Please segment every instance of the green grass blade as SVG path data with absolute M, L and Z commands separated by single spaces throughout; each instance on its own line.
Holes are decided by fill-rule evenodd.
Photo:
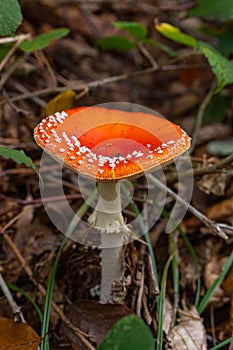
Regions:
M 157 340 L 157 346 L 156 350 L 162 350 L 163 336 L 163 322 L 164 308 L 164 304 L 166 295 L 167 277 L 169 267 L 174 256 L 172 254 L 168 259 L 165 265 L 162 276 L 161 285 L 161 290 L 160 294 L 157 298 L 158 308 L 158 321 Z
M 142 218 L 139 210 L 136 204 L 135 203 L 129 196 L 127 187 L 123 184 L 121 184 L 121 187 L 126 197 L 129 201 L 132 208 L 135 214 L 140 226 L 144 236 L 147 243 L 149 253 L 151 258 L 152 264 L 153 269 L 156 281 L 159 287 L 159 280 L 158 275 L 156 262 L 154 254 L 153 247 L 152 247 L 148 231 L 145 226 L 144 222 Z
M 48 335 L 50 314 L 53 290 L 58 263 L 63 249 L 68 239 L 71 235 L 84 214 L 85 214 L 89 207 L 89 203 L 93 202 L 96 196 L 96 190 L 94 190 L 87 200 L 79 209 L 69 225 L 65 234 L 65 237 L 62 242 L 59 248 L 54 262 L 52 268 L 49 278 L 48 283 L 46 294 L 45 301 L 43 316 L 41 331 L 41 336 L 43 339 L 40 349 L 43 350 L 49 350 L 49 340 Z
M 195 305 L 197 308 L 198 303 L 199 303 L 201 288 L 200 268 L 198 261 L 197 256 L 188 237 L 187 236 L 179 226 L 176 229 L 186 245 L 194 261 L 195 266 L 197 271 L 197 287 L 195 299 Z M 170 220 L 171 220 L 169 213 L 166 209 L 163 208 L 162 211 L 162 215 L 166 218 Z M 155 207 L 156 206 L 159 210 L 161 209 L 159 205 L 155 202 L 155 200 L 150 198 L 150 199 Z M 175 288 L 178 289 L 177 285 L 173 287 Z M 176 279 L 174 283 L 177 283 Z M 177 277 L 178 276 L 174 277 L 177 278 Z
M 169 243 L 170 255 L 173 255 L 172 264 L 172 272 L 173 280 L 174 296 L 173 301 L 174 313 L 174 317 L 173 322 L 175 325 L 176 317 L 176 313 L 178 308 L 179 296 L 179 271 L 177 259 L 176 255 L 174 233 L 169 233 Z
M 42 320 L 43 316 L 41 311 L 37 304 L 34 301 L 27 292 L 26 292 L 22 289 L 16 285 L 11 283 L 12 282 L 7 282 L 6 284 L 8 288 L 12 290 L 13 291 L 19 292 L 20 293 L 26 297 L 31 303 L 34 307 L 36 311 L 41 322 L 42 322 Z
M 220 349 L 224 346 L 232 342 L 233 342 L 233 337 L 227 339 L 215 346 L 208 350 L 216 350 Z
M 194 261 L 195 266 L 197 271 L 198 276 L 197 279 L 197 288 L 196 292 L 194 305 L 197 307 L 200 299 L 201 287 L 200 269 L 200 267 L 198 261 L 197 256 L 193 247 L 189 239 L 185 233 L 179 228 L 179 232 L 181 237 L 186 245 Z
M 230 269 L 233 264 L 233 251 L 232 251 L 226 262 L 223 267 L 221 274 L 219 276 L 214 282 L 211 286 L 207 291 L 205 295 L 200 303 L 197 308 L 197 309 L 200 315 L 203 312 L 209 301 L 211 297 L 216 289 L 221 283 Z

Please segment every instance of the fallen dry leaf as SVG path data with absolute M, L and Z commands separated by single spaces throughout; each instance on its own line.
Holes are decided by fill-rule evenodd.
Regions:
M 174 312 L 173 307 L 171 303 L 168 298 L 165 298 L 164 306 L 163 317 L 163 332 L 164 330 L 165 334 L 169 334 L 169 332 L 172 326 L 173 322 Z
M 45 109 L 46 116 L 47 115 L 49 115 L 59 111 L 62 111 L 69 108 L 73 107 L 74 102 L 76 94 L 73 90 L 66 90 L 68 91 L 59 94 L 49 101 Z
M 233 295 L 233 266 L 232 266 L 223 282 L 222 281 L 222 286 L 225 292 L 229 295 Z
M 177 324 L 171 331 L 168 335 L 168 344 L 167 349 L 178 350 L 206 350 L 207 348 L 205 331 L 202 320 L 198 314 L 194 306 L 188 311 L 179 310 L 180 317 Z
M 11 318 L 12 316 L 12 310 L 9 305 L 6 299 L 5 298 L 1 298 L 3 299 L 0 299 L 0 319 L 1 317 L 4 318 Z
M 206 265 L 204 269 L 204 282 L 207 289 L 210 287 L 219 276 L 222 270 L 223 266 L 226 261 L 226 258 L 224 257 L 220 259 L 215 258 L 214 256 Z M 218 286 L 215 290 L 209 301 L 209 303 L 215 303 L 215 305 L 220 306 L 229 301 L 229 297 L 227 297 L 222 286 Z
M 67 306 L 66 311 L 66 315 L 74 325 L 84 332 L 90 336 L 90 340 L 95 344 L 99 344 L 101 342 L 108 331 L 119 319 L 132 313 L 129 309 L 122 305 L 118 304 L 101 304 L 97 302 L 93 301 L 85 300 L 79 300 Z M 66 337 L 71 343 L 73 347 L 77 346 L 78 350 L 86 350 L 86 347 L 81 343 L 79 339 L 74 333 L 71 329 L 63 325 L 63 329 Z
M 220 173 L 222 174 L 210 174 L 202 176 L 202 178 L 198 181 L 198 185 L 201 190 L 202 190 L 207 194 L 213 193 L 214 194 L 217 196 L 224 196 L 225 194 L 226 187 L 229 181 L 230 177 L 228 174 Z
M 226 294 L 230 296 L 230 314 L 229 325 L 230 333 L 232 333 L 233 327 L 233 287 L 233 266 L 232 266 L 226 277 L 222 283 L 222 287 Z
M 220 220 L 227 217 L 233 216 L 233 197 L 230 197 L 214 205 L 206 210 L 206 214 L 210 219 L 219 220 Z
M 28 325 L 24 323 L 19 323 L 15 322 L 11 319 L 5 318 L 0 318 L 0 338 L 1 350 L 36 350 L 40 343 L 41 343 L 41 339 L 35 331 Z
M 212 220 L 219 221 L 233 216 L 233 197 L 230 197 L 208 208 L 204 211 L 204 213 L 208 218 Z M 202 225 L 202 222 L 194 216 L 190 218 L 186 220 L 185 219 L 185 224 L 188 228 L 188 229 L 192 231 Z

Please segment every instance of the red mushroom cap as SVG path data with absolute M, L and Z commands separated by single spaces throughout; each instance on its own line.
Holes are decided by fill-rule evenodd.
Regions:
M 153 114 L 138 112 L 129 112 L 101 107 L 80 107 L 56 113 L 42 120 L 35 129 L 34 134 L 35 139 L 39 146 L 56 159 L 60 160 L 77 172 L 102 182 L 115 181 L 126 178 L 138 176 L 161 165 L 169 162 L 186 151 L 190 146 L 190 139 L 186 132 L 177 125 L 159 116 Z

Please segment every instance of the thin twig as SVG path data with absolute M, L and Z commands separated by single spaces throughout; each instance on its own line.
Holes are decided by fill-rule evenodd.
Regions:
M 192 134 L 192 143 L 189 152 L 192 153 L 196 145 L 196 143 L 200 128 L 201 127 L 204 114 L 204 113 L 212 98 L 216 89 L 216 82 L 214 81 L 211 86 L 207 94 L 200 105 L 198 111 L 197 116 L 195 122 L 194 128 Z
M 87 86 L 86 88 L 79 92 L 80 93 L 75 96 L 75 100 L 78 100 L 85 96 L 89 91 L 89 89 Z
M 123 1 L 121 0 L 68 0 L 55 0 L 56 4 L 59 3 L 60 5 L 65 4 L 66 6 L 68 2 L 68 4 L 79 3 L 86 3 L 84 4 L 91 3 L 118 3 L 116 2 L 120 3 Z M 124 0 L 124 5 L 125 3 L 130 4 L 134 4 L 134 1 L 136 0 Z M 51 3 L 55 1 L 53 0 L 47 0 L 47 3 Z
M 181 4 L 177 5 L 171 5 L 173 4 L 165 5 L 160 5 L 159 7 L 161 11 L 186 11 L 192 8 L 195 4 L 194 0 L 193 2 L 190 2 L 186 4 L 180 5 Z
M 145 74 L 148 74 L 157 70 L 155 67 L 149 67 L 149 68 L 137 70 L 129 73 L 124 73 L 119 75 L 106 78 L 100 80 L 96 80 L 88 83 L 83 84 L 77 83 L 79 84 L 70 85 L 68 89 L 72 89 L 76 91 L 79 91 L 87 89 L 94 88 L 105 85 L 111 83 L 128 79 L 128 78 L 137 76 Z M 67 90 L 68 88 L 67 86 L 63 86 L 61 87 L 57 87 L 49 88 L 38 90 L 32 92 L 26 93 L 22 95 L 9 98 L 0 101 L 0 105 L 2 105 L 9 102 L 15 102 L 21 100 L 28 99 L 32 98 L 36 96 L 44 96 L 55 93 L 59 92 L 63 92 Z
M 17 96 L 7 98 L 0 101 L 0 106 L 7 103 L 11 103 L 23 100 L 32 98 L 38 96 L 44 96 L 61 92 L 65 92 L 68 89 L 73 89 L 74 91 L 89 90 L 90 88 L 94 88 L 108 84 L 120 81 L 129 79 L 129 78 L 147 74 L 160 70 L 162 71 L 173 70 L 177 70 L 184 69 L 192 67 L 193 68 L 199 68 L 204 66 L 199 64 L 195 65 L 190 65 L 186 64 L 180 65 L 173 65 L 164 63 L 159 66 L 152 66 L 145 69 L 136 70 L 129 73 L 124 73 L 119 75 L 97 80 L 87 83 L 82 84 L 78 83 L 69 84 L 69 86 L 62 86 L 42 89 L 34 91 Z M 180 56 L 179 59 L 183 59 Z
M 221 237 L 226 240 L 228 239 L 227 235 L 223 232 L 221 228 L 218 224 L 211 220 L 199 211 L 186 201 L 174 192 L 160 181 L 154 176 L 150 174 L 148 174 L 149 179 L 155 184 L 162 190 L 165 191 L 174 199 L 195 216 L 201 221 L 209 228 L 211 229 L 213 233 Z
M 176 65 L 178 64 L 174 64 L 166 65 L 168 64 L 162 65 L 160 66 L 160 70 L 163 71 L 181 70 L 186 69 L 197 69 L 204 68 L 208 67 L 208 65 L 204 63 L 199 63 L 195 64 L 182 64 Z M 179 58 L 180 59 L 182 59 L 181 55 Z M 191 55 L 187 55 L 188 58 Z M 178 59 L 176 58 L 177 59 L 173 61 L 175 61 Z M 186 57 L 185 54 L 184 57 Z
M 50 77 L 51 77 L 52 84 L 50 85 L 55 86 L 57 86 L 57 77 L 49 61 L 43 51 L 39 50 L 41 51 L 37 50 L 39 51 L 35 51 L 34 54 L 38 60 L 40 60 L 45 66 L 46 67 Z
M 24 39 L 24 37 L 20 36 L 18 36 L 18 38 L 14 45 L 11 48 L 3 59 L 0 63 L 0 72 L 9 60 L 11 56 L 13 56 L 14 53 L 20 44 Z
M 2 235 L 8 244 L 10 246 L 16 257 L 19 261 L 30 279 L 39 290 L 44 297 L 46 294 L 46 290 L 43 285 L 35 280 L 33 276 L 33 273 L 30 267 L 9 235 L 5 232 L 8 227 L 9 227 L 9 222 L 5 227 L 0 230 Z M 83 332 L 78 328 L 73 325 L 65 315 L 58 305 L 53 301 L 52 302 L 52 306 L 55 311 L 60 317 L 63 322 L 70 328 L 72 329 L 77 336 L 87 348 L 87 349 L 92 350 L 96 350 L 92 345 L 92 344 L 85 338 L 90 336 Z M 14 221 L 16 221 L 15 219 L 14 217 Z M 11 223 L 13 222 L 12 220 Z
M 21 93 L 26 93 L 28 92 L 28 88 L 27 88 L 22 84 L 19 82 L 15 81 L 13 84 L 14 88 L 15 89 Z M 40 107 L 45 108 L 45 107 L 47 104 L 44 100 L 37 96 L 33 97 L 32 100 L 40 106 Z
M 2 290 L 2 291 L 6 298 L 12 310 L 13 314 L 18 314 L 21 320 L 21 322 L 26 323 L 26 321 L 24 317 L 20 307 L 18 306 L 14 300 L 10 291 L 6 283 L 1 274 L 0 275 L 0 286 Z
M 144 265 L 142 265 L 141 275 L 140 282 L 140 287 L 139 287 L 137 300 L 136 307 L 136 314 L 140 317 L 141 315 L 142 301 L 144 289 L 145 277 Z
M 26 323 L 26 321 L 24 317 L 20 307 L 18 306 L 14 300 L 10 291 L 6 283 L 1 274 L 0 275 L 0 286 L 2 290 L 2 291 L 6 298 L 11 308 L 14 315 L 18 314 L 17 315 L 19 316 L 22 323 Z M 38 345 L 37 350 L 40 350 L 40 348 Z
M 220 168 L 225 166 L 231 163 L 232 161 L 233 163 L 233 153 L 230 154 L 230 155 L 224 158 L 216 164 L 216 167 Z
M 3 195 L 0 194 L 0 199 L 4 199 L 6 201 L 16 202 L 17 204 L 6 209 L 2 211 L 0 211 L 0 217 L 13 212 L 21 210 L 21 206 L 33 205 L 34 209 L 44 205 L 46 203 L 56 202 L 60 201 L 64 201 L 64 195 L 45 198 L 43 198 L 43 201 L 39 198 L 31 200 L 22 200 L 14 198 L 7 197 Z M 65 196 L 66 200 L 67 200 L 79 199 L 83 197 L 79 194 L 71 194 Z
M 225 230 L 230 232 L 227 234 L 229 235 L 233 235 L 233 226 L 228 225 L 224 223 L 220 223 L 218 224 L 220 228 Z
M 138 47 L 141 52 L 147 59 L 150 63 L 153 68 L 154 66 L 157 70 L 159 67 L 159 66 L 157 62 L 156 62 L 154 58 L 148 50 L 144 45 L 144 44 L 139 42 L 138 45 Z
M 233 153 L 219 161 L 214 165 L 207 166 L 203 167 L 200 167 L 185 171 L 178 175 L 177 173 L 169 176 L 168 178 L 167 176 L 167 184 L 171 184 L 175 182 L 179 179 L 185 178 L 192 175 L 195 176 L 200 176 L 208 174 L 218 173 L 222 173 L 224 172 L 223 168 L 232 162 L 233 162 Z
M 20 40 L 20 42 L 27 39 L 30 39 L 30 34 L 19 34 L 21 35 L 17 35 L 13 37 L 10 37 L 0 38 L 0 44 L 4 44 L 14 42 L 16 42 Z
M 21 199 L 10 197 L 8 197 L 2 194 L 0 194 L 0 199 L 5 199 L 3 200 L 15 202 L 20 205 L 26 205 L 37 204 L 51 202 L 64 201 L 64 195 L 47 197 L 43 198 L 43 203 L 41 197 L 32 199 L 30 200 L 26 199 Z M 78 199 L 82 198 L 82 195 L 80 194 L 69 194 L 65 196 L 66 201 L 67 200 Z
M 169 175 L 166 177 L 166 181 L 168 185 L 172 184 L 178 180 L 178 179 L 181 180 L 182 178 L 186 178 L 190 176 L 200 176 L 209 174 L 222 173 L 223 171 L 224 170 L 217 169 L 216 166 L 208 166 L 204 167 L 200 167 L 189 170 L 183 172 L 178 175 L 177 173 Z
M 6 72 L 5 72 L 0 81 L 0 92 L 7 81 L 15 71 L 16 70 L 17 70 L 21 63 L 24 59 L 26 57 L 22 56 L 20 57 L 13 62 L 13 63 Z

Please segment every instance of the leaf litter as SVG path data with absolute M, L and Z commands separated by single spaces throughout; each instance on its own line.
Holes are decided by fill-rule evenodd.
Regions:
M 102 54 L 93 42 L 99 38 L 117 33 L 111 22 L 125 18 L 145 24 L 153 36 L 151 25 L 154 16 L 147 8 L 148 4 L 154 9 L 152 2 L 135 4 L 135 10 L 122 2 L 106 5 L 96 3 L 73 5 L 62 3 L 58 8 L 56 0 L 32 2 L 21 1 L 25 18 L 20 31 L 41 34 L 57 27 L 68 26 L 72 35 L 51 43 L 43 53 L 38 52 L 25 57 L 18 69 L 9 76 L 4 88 L 8 96 L 20 94 L 53 86 L 55 80 L 67 86 L 67 90 L 73 91 L 73 84 L 99 80 L 136 69 L 147 67 L 148 62 L 137 50 L 121 54 L 109 52 Z M 1 107 L 1 123 L 0 141 L 3 146 L 23 150 L 38 166 L 41 155 L 32 138 L 33 129 L 45 113 L 44 108 L 63 108 L 68 105 L 91 105 L 108 100 L 133 102 L 150 107 L 171 118 L 179 116 L 179 122 L 190 132 L 194 123 L 193 110 L 201 101 L 205 93 L 206 83 L 212 76 L 207 67 L 201 67 L 202 61 L 189 57 L 185 63 L 201 65 L 198 69 L 167 71 L 162 71 L 91 89 L 78 100 L 75 94 L 37 96 Z M 97 302 L 100 277 L 100 257 L 98 249 L 87 248 L 72 241 L 67 242 L 59 262 L 53 298 L 72 321 L 92 338 L 94 344 L 98 343 L 113 323 L 127 313 L 136 313 L 144 319 L 156 338 L 157 330 L 157 312 L 156 299 L 158 287 L 153 277 L 151 265 L 145 242 L 139 240 L 128 245 L 123 252 L 124 273 L 122 290 L 116 290 L 116 296 L 120 305 L 108 305 L 104 313 Z M 32 269 L 36 279 L 46 286 L 53 261 L 63 237 L 50 222 L 41 204 L 37 177 L 32 169 L 1 158 L 0 169 L 0 229 L 4 228 L 20 213 L 19 219 L 7 227 L 6 232 L 13 240 Z M 232 335 L 233 319 L 232 268 L 212 297 L 211 303 L 200 317 L 193 305 L 198 275 L 192 256 L 180 236 L 177 241 L 177 250 L 180 273 L 180 296 L 177 324 L 173 326 L 174 314 L 172 301 L 174 293 L 171 274 L 168 280 L 164 319 L 165 347 L 173 349 L 207 349 L 207 338 L 210 346 Z M 219 275 L 222 266 L 232 247 L 231 235 L 228 242 L 222 242 L 219 238 L 210 236 L 201 223 L 188 214 L 182 227 L 189 238 L 197 255 L 202 281 L 201 296 Z M 206 215 L 212 219 L 233 226 L 232 161 L 223 168 L 217 169 L 215 174 L 197 176 L 195 185 L 203 196 L 197 197 L 195 205 L 202 208 Z M 0 249 L 0 267 L 5 279 L 17 285 L 31 295 L 43 310 L 44 299 L 38 289 L 33 285 L 6 242 L 2 238 Z M 206 167 L 206 159 L 212 158 L 208 145 L 210 140 L 223 140 L 232 137 L 232 111 L 228 109 L 226 118 L 221 122 L 202 125 L 193 158 L 194 165 Z M 29 301 L 19 293 L 11 292 L 23 309 L 28 323 L 22 326 L 9 319 L 11 315 L 0 325 L 5 334 L 14 342 L 12 346 L 22 343 L 16 336 L 15 328 L 20 328 L 27 342 L 35 342 L 30 349 L 37 348 L 39 341 L 40 323 Z M 62 325 L 61 319 L 52 311 L 50 332 L 51 349 L 57 350 L 60 346 L 68 350 L 83 346 L 71 332 Z M 159 223 L 153 229 L 153 247 L 160 274 L 169 254 L 167 236 L 163 234 L 166 218 L 161 216 Z M 135 198 L 140 208 L 143 202 L 143 185 L 139 180 L 136 184 Z M 67 190 L 69 195 L 76 194 L 70 173 L 64 168 L 64 178 L 70 186 Z M 164 58 L 164 54 L 152 46 L 151 53 L 160 63 Z M 79 198 L 70 200 L 71 205 L 76 211 L 83 202 Z M 124 214 L 129 221 L 135 214 L 128 207 Z M 107 316 L 101 324 L 98 318 L 106 312 Z M 172 167 L 165 170 L 168 175 L 173 172 Z M 169 11 L 163 11 L 169 22 Z M 84 231 L 80 226 L 78 234 L 82 235 Z M 166 208 L 170 208 L 172 201 L 168 201 Z M 214 324 L 209 321 L 212 312 Z M 216 159 L 221 161 L 221 155 L 217 154 Z M 15 200 L 23 200 L 23 204 Z

